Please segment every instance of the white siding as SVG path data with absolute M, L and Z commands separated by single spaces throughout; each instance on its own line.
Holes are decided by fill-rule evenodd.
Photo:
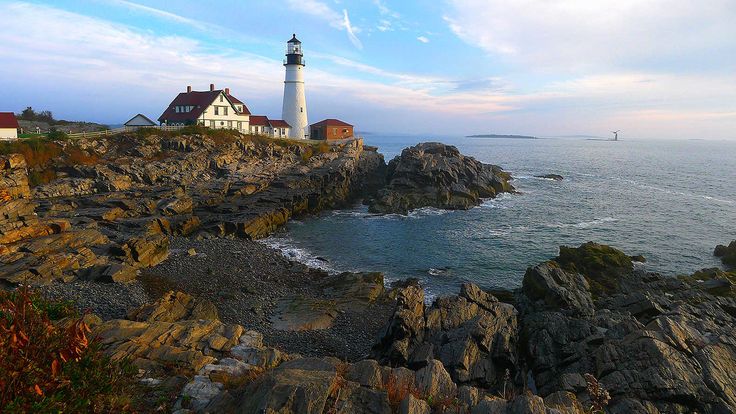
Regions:
M 132 118 L 132 119 L 125 123 L 125 126 L 154 126 L 157 124 L 149 122 L 146 118 L 140 115 L 136 115 L 136 116 Z
M 286 70 L 282 111 L 282 119 L 287 122 L 291 127 L 289 133 L 290 138 L 303 139 L 309 135 L 308 126 L 306 100 L 303 74 L 304 66 L 296 64 L 286 65 Z
M 0 128 L 0 140 L 14 140 L 18 138 L 17 133 L 17 129 L 13 128 Z

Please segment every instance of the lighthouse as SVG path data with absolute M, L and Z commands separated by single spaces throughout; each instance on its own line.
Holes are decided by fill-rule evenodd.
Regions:
M 308 128 L 308 123 L 304 81 L 304 62 L 301 43 L 294 35 L 287 43 L 286 58 L 284 62 L 285 70 L 284 92 L 282 110 L 282 119 L 291 126 L 289 138 L 302 139 L 308 138 L 309 133 Z

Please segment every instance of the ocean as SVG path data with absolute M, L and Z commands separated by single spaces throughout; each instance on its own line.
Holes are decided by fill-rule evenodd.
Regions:
M 631 255 L 645 255 L 647 269 L 667 275 L 688 274 L 702 268 L 719 266 L 720 262 L 712 255 L 714 246 L 736 239 L 736 142 L 695 140 L 628 140 L 612 141 L 573 139 L 433 138 L 367 135 L 365 144 L 377 146 L 388 162 L 404 148 L 424 141 L 438 141 L 457 146 L 463 154 L 472 156 L 483 162 L 499 165 L 512 174 L 519 194 L 504 194 L 468 211 L 447 211 L 428 208 L 415 211 L 406 216 L 369 214 L 365 206 L 358 204 L 348 209 L 333 211 L 293 221 L 265 242 L 292 258 L 329 271 L 381 271 L 388 281 L 412 277 L 419 278 L 431 296 L 454 293 L 462 282 L 469 281 L 486 288 L 519 288 L 527 267 L 556 256 L 560 245 L 576 246 L 588 240 L 609 244 Z M 557 181 L 533 177 L 545 174 L 561 174 L 565 180 Z

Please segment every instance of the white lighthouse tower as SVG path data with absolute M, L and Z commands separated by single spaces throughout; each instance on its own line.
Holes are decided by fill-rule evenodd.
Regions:
M 304 63 L 301 43 L 294 34 L 292 38 L 287 43 L 287 47 L 286 60 L 284 61 L 285 71 L 284 93 L 283 98 L 282 115 L 282 119 L 290 125 L 290 138 L 299 139 L 303 139 L 308 138 L 309 134 L 304 82 Z

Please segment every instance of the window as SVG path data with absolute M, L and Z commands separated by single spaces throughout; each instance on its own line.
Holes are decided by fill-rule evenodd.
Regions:
M 224 99 L 223 95 L 220 95 L 220 102 L 223 102 L 224 100 Z
M 219 107 L 217 106 L 214 107 L 215 111 L 214 114 L 217 115 L 219 115 Z
M 179 106 L 175 106 L 175 112 L 177 113 L 181 112 L 179 110 Z
M 228 128 L 232 128 L 233 124 L 231 123 L 234 121 L 228 121 Z
M 304 113 L 303 112 L 303 107 L 300 107 L 300 112 Z
M 213 128 L 214 130 L 215 126 L 215 122 L 216 121 L 212 120 L 210 122 L 210 128 Z
M 224 124 L 224 121 L 221 121 L 220 124 L 222 126 L 224 126 L 225 122 Z
M 243 122 L 239 121 L 238 120 L 237 125 L 238 130 L 242 130 L 242 123 Z
M 224 108 L 224 115 L 228 115 L 228 107 L 224 107 L 223 110 Z

